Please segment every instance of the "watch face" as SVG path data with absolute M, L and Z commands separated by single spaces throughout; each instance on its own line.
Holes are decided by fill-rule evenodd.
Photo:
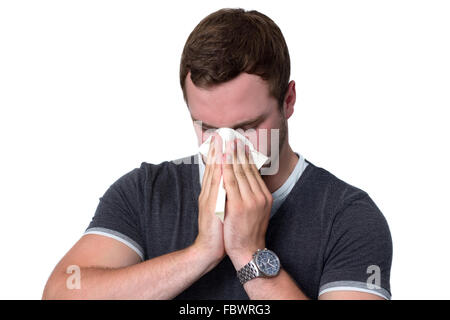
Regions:
M 260 271 L 267 276 L 273 276 L 277 275 L 280 269 L 280 262 L 278 258 L 275 253 L 271 251 L 266 249 L 258 252 L 255 259 L 257 265 Z

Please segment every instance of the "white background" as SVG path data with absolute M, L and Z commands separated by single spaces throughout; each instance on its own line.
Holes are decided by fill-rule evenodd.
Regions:
M 272 18 L 281 28 L 289 47 L 292 65 L 291 78 L 297 82 L 297 101 L 294 115 L 289 121 L 290 142 L 294 149 L 316 165 L 323 167 L 345 181 L 368 192 L 387 218 L 393 238 L 394 252 L 391 280 L 393 299 L 448 299 L 450 259 L 448 248 L 450 241 L 449 169 L 450 47 L 450 6 L 448 1 L 163 1 L 0 1 L 0 208 L 1 220 L 0 257 L 0 299 L 39 299 L 48 276 L 58 261 L 79 238 L 87 226 L 103 193 L 118 178 L 144 161 L 156 163 L 196 153 L 196 139 L 179 85 L 178 74 L 181 51 L 190 32 L 204 16 L 223 7 L 239 7 L 258 10 Z

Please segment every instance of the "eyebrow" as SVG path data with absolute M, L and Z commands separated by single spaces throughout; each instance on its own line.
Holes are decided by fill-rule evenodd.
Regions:
M 256 124 L 264 119 L 267 116 L 264 114 L 253 119 L 247 120 L 243 122 L 239 123 L 232 127 L 234 129 L 244 127 L 252 124 Z M 192 120 L 195 121 L 201 121 L 203 127 L 211 129 L 218 129 L 217 127 L 210 125 L 206 123 L 201 120 L 195 119 L 195 118 L 191 116 Z

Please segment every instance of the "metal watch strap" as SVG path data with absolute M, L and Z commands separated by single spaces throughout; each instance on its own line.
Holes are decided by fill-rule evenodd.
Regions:
M 245 282 L 260 276 L 260 274 L 261 274 L 259 270 L 252 259 L 252 260 L 239 270 L 237 271 L 237 275 L 239 280 L 242 286 Z

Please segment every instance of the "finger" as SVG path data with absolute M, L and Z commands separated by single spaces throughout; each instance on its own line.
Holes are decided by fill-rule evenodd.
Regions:
M 251 164 L 250 167 L 253 173 L 253 176 L 258 183 L 259 186 L 261 191 L 264 192 L 264 193 L 268 198 L 272 196 L 271 192 L 268 190 L 267 186 L 262 178 L 261 174 L 260 173 L 255 164 Z
M 209 188 L 208 199 L 210 199 L 214 201 L 214 205 L 217 200 L 219 189 L 221 187 L 220 184 L 222 173 L 221 163 L 215 163 L 211 165 L 213 166 L 213 167 L 210 174 L 211 176 L 211 180 Z
M 259 183 L 257 179 L 257 174 L 259 177 L 259 173 L 257 169 L 255 164 L 251 161 L 252 157 L 249 150 L 248 146 L 245 146 L 244 150 L 245 154 L 246 162 L 244 166 L 244 170 L 246 173 L 247 179 L 253 193 L 259 193 L 263 192 Z M 256 169 L 256 174 L 255 172 Z
M 205 170 L 202 182 L 202 191 L 205 196 L 208 196 L 209 194 L 210 187 L 212 175 L 211 174 L 213 161 L 212 160 L 215 155 L 215 145 L 214 140 L 215 142 L 215 136 L 213 135 L 211 139 L 206 163 L 205 168 Z
M 221 164 L 223 155 L 223 141 L 220 135 L 216 134 L 215 135 L 215 139 L 214 143 L 215 147 L 215 157 L 214 159 L 215 163 Z
M 215 153 L 213 162 L 211 165 L 211 169 L 210 174 L 211 178 L 210 185 L 210 195 L 211 197 L 215 197 L 216 200 L 219 187 L 220 180 L 222 173 L 222 165 L 221 167 L 222 159 L 222 140 L 221 138 L 218 134 L 215 138 L 214 145 L 214 153 Z
M 210 145 L 209 146 L 208 155 L 207 153 L 205 164 L 205 169 L 203 177 L 202 184 L 206 183 L 207 177 L 209 173 L 209 168 L 210 168 L 208 164 L 210 163 L 210 160 L 214 152 L 214 144 L 212 143 L 214 140 L 214 136 L 212 136 Z M 202 156 L 202 160 L 203 162 L 203 158 Z
M 241 140 L 237 140 L 235 145 L 234 154 L 235 160 L 233 163 L 233 167 L 236 178 L 238 182 L 240 192 L 242 197 L 248 197 L 252 195 L 252 190 L 250 186 L 247 177 L 247 173 L 243 170 L 246 163 L 244 145 Z
M 224 184 L 225 189 L 227 194 L 227 198 L 233 201 L 236 200 L 240 200 L 241 196 L 238 183 L 236 179 L 233 167 L 234 158 L 233 151 L 233 141 L 229 141 L 226 145 L 226 152 L 224 156 L 225 160 L 222 165 Z
M 215 151 L 215 142 L 216 138 L 214 133 L 211 137 L 211 140 L 209 145 L 209 149 L 207 157 L 206 164 L 210 164 L 212 162 L 211 160 L 213 159 Z

